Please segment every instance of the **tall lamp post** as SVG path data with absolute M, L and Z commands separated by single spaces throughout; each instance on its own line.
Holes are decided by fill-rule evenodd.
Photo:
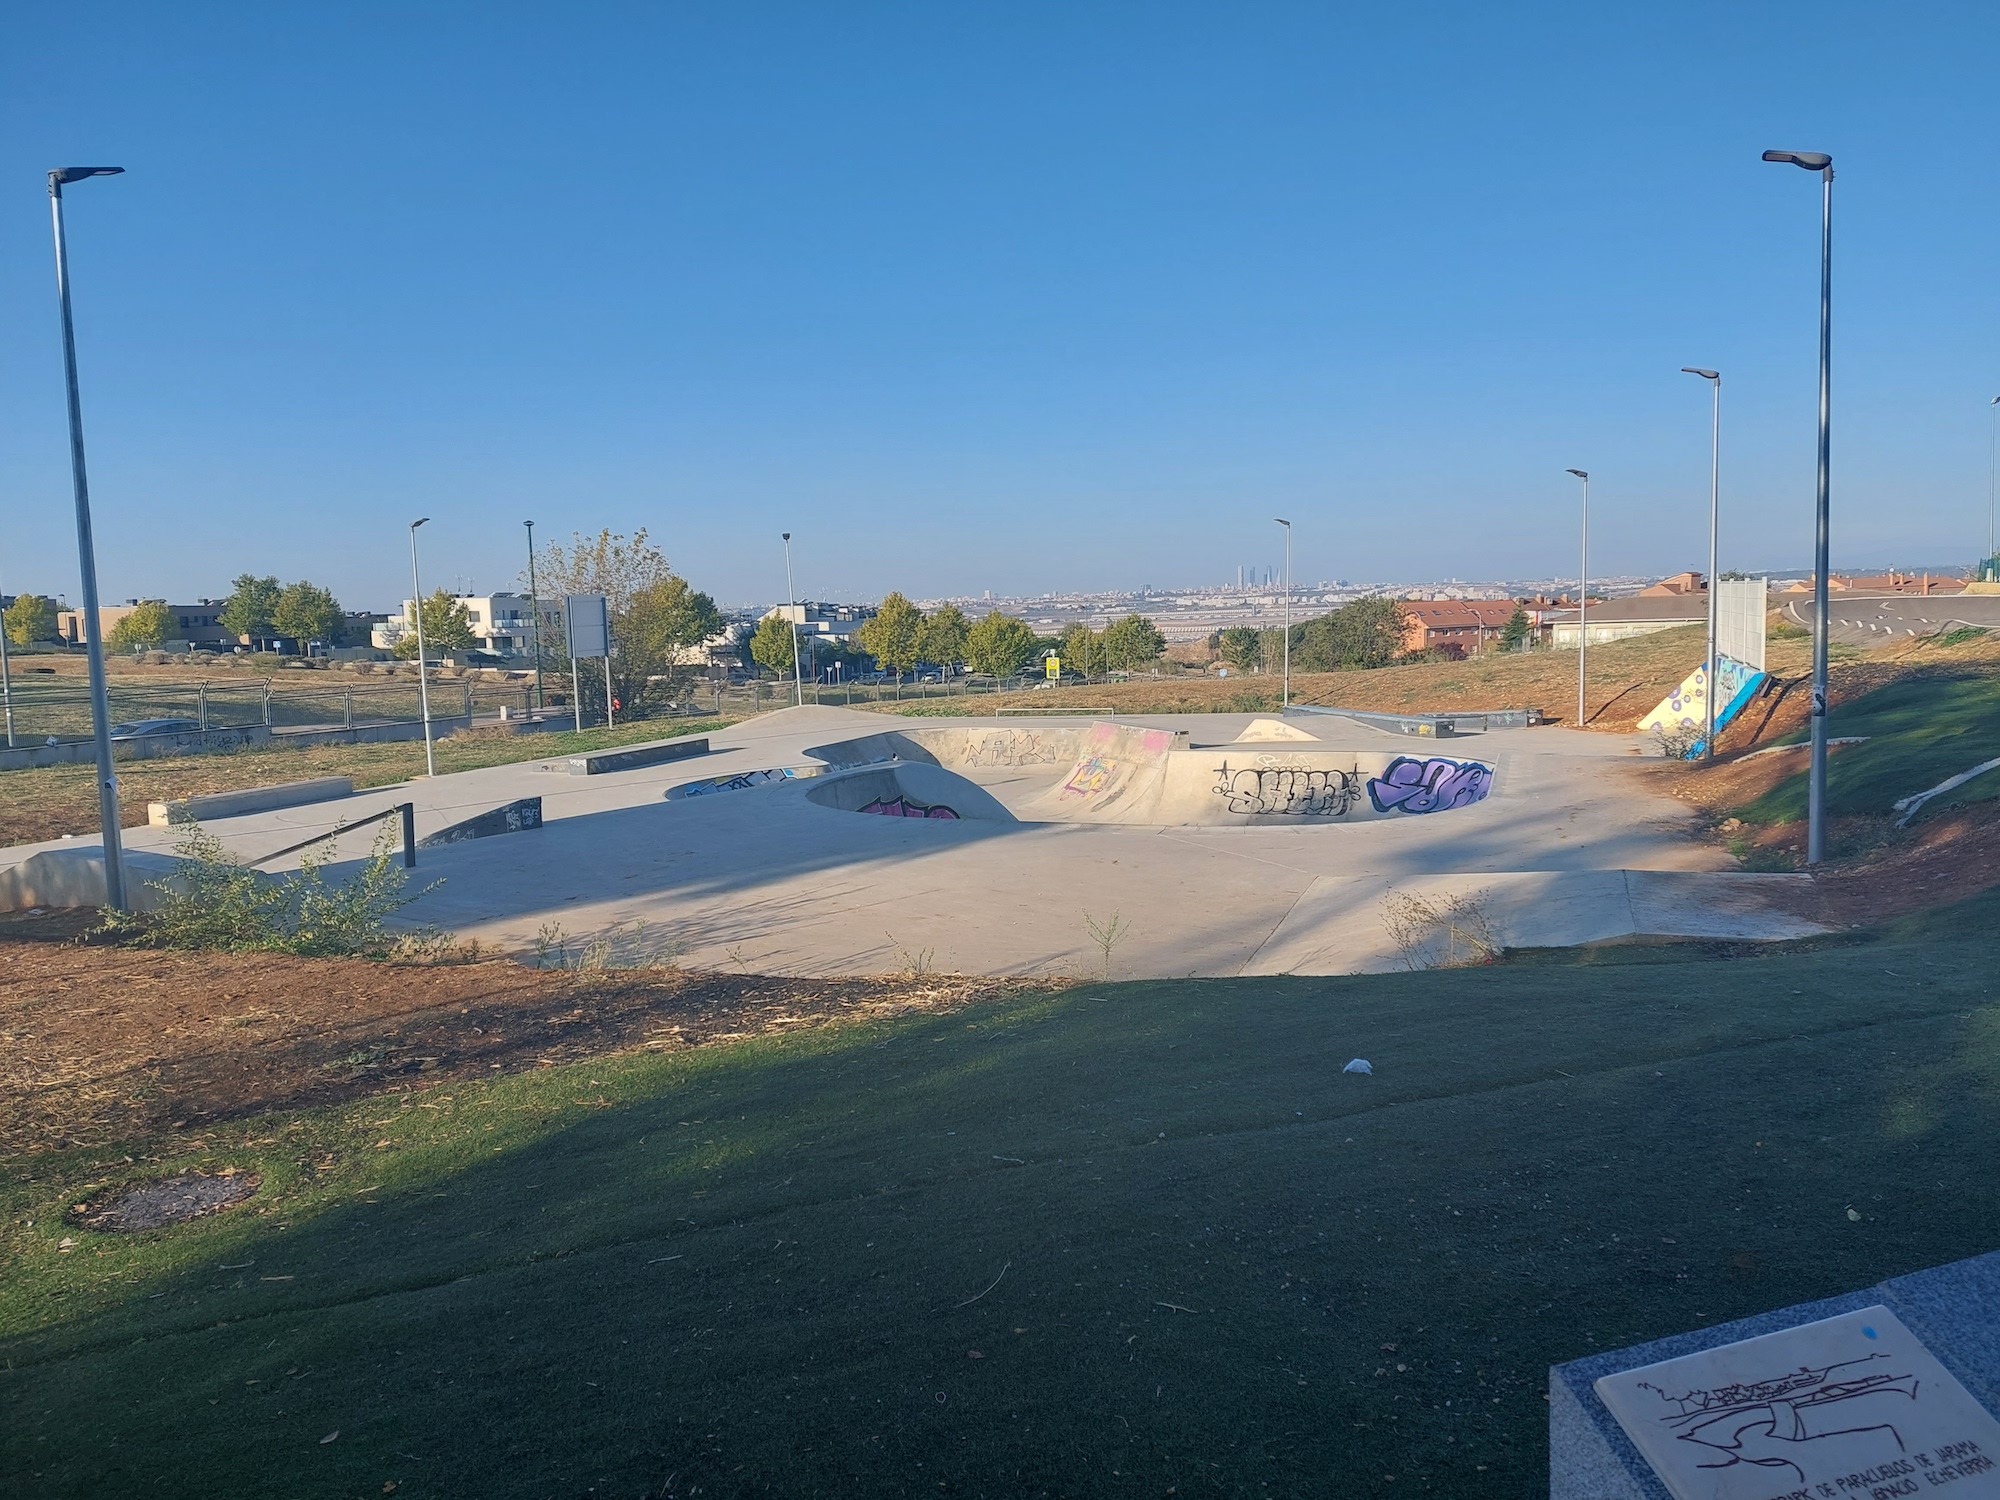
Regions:
M 1791 164 L 1820 175 L 1822 182 L 1822 238 L 1819 361 L 1819 408 L 1815 556 L 1815 622 L 1808 802 L 1808 865 L 1817 865 L 1823 859 L 1826 803 L 1829 595 L 1831 212 L 1832 158 L 1825 153 L 1772 150 L 1763 153 L 1763 161 Z
M 1285 546 L 1283 680 L 1282 707 L 1289 709 L 1289 655 L 1292 589 L 1292 527 L 1288 519 L 1274 518 L 1284 530 Z
M 1989 430 L 1989 532 L 1988 559 L 2000 551 L 2000 539 L 1996 539 L 1995 515 L 1996 511 L 1996 476 L 2000 476 L 2000 396 L 1995 396 L 1989 403 L 1989 410 L 1993 418 Z
M 534 653 L 534 684 L 535 706 L 538 712 L 544 708 L 542 669 L 542 651 L 539 633 L 539 610 L 533 540 L 533 520 L 524 522 L 527 535 L 530 591 L 532 642 Z
M 430 519 L 425 516 L 410 523 L 409 530 L 413 586 L 413 608 L 417 641 L 417 660 L 419 669 L 420 703 L 425 743 L 427 776 L 434 777 L 435 773 L 431 714 L 427 686 L 427 660 L 422 621 L 423 596 L 421 590 L 418 563 L 417 530 Z
M 800 660 L 798 622 L 796 616 L 788 616 L 790 625 L 794 659 L 796 700 L 798 706 L 803 706 L 802 665 Z M 791 532 L 781 533 L 785 548 L 788 594 L 788 606 L 795 611 L 797 603 L 793 580 L 790 546 Z
M 1579 478 L 1582 488 L 1582 516 L 1578 604 L 1579 616 L 1579 668 L 1577 728 L 1583 729 L 1586 717 L 1587 606 L 1588 542 L 1588 472 L 1572 468 L 1565 471 Z
M 7 636 L 4 621 L 4 608 L 0 608 L 0 705 L 4 705 L 6 744 L 9 749 L 15 748 L 15 734 L 11 686 L 11 674 Z M 4 594 L 0 594 L 0 606 L 4 606 Z
M 67 389 L 67 402 L 83 615 L 92 706 L 107 907 L 123 910 L 126 905 L 117 787 L 113 765 L 93 534 L 89 502 L 67 258 L 62 186 L 95 176 L 123 173 L 120 167 L 65 167 L 48 172 Z
M 1682 367 L 1682 371 L 1710 381 L 1712 388 L 1712 438 L 1710 536 L 1708 574 L 1708 617 L 1706 711 L 1704 758 L 1710 761 L 1714 758 L 1719 670 L 1718 531 L 1719 505 L 1719 372 L 1696 367 Z

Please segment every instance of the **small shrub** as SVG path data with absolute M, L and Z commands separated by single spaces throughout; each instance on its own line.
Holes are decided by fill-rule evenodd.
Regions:
M 1391 891 L 1384 897 L 1382 920 L 1407 970 L 1467 967 L 1495 962 L 1503 950 L 1483 902 L 1484 892 L 1447 896 L 1432 900 L 1403 891 Z
M 236 862 L 218 838 L 197 823 L 189 825 L 176 850 L 179 862 L 170 877 L 150 885 L 164 897 L 152 913 L 109 913 L 98 931 L 146 946 L 184 950 L 281 952 L 310 957 L 433 958 L 450 947 L 450 938 L 430 927 L 405 934 L 389 931 L 386 920 L 432 887 L 408 892 L 399 856 L 400 830 L 386 821 L 376 836 L 368 861 L 348 879 L 329 883 L 323 873 L 332 845 L 303 859 L 297 873 L 267 876 Z
M 1694 725 L 1678 725 L 1656 730 L 1655 736 L 1661 748 L 1661 753 L 1664 758 L 1686 760 L 1691 756 L 1695 748 L 1705 738 L 1705 727 Z

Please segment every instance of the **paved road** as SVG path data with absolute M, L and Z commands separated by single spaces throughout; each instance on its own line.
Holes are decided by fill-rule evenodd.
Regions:
M 1921 636 L 1964 625 L 2000 631 L 2000 595 L 1851 595 L 1835 593 L 1829 599 L 1830 639 L 1856 644 L 1881 644 L 1892 638 Z M 1783 617 L 1800 628 L 1812 629 L 1813 605 L 1810 595 L 1788 597 L 1782 607 Z

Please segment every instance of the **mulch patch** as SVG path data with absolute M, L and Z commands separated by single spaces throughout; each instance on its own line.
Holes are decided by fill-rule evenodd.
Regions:
M 225 1120 L 644 1048 L 663 1050 L 877 1017 L 953 1010 L 1063 983 L 949 976 L 812 979 L 665 969 L 574 972 L 531 969 L 510 960 L 420 966 L 254 954 L 181 953 L 78 941 L 96 914 L 54 913 L 0 918 L 0 1155 L 108 1143 L 165 1131 L 199 1130 Z

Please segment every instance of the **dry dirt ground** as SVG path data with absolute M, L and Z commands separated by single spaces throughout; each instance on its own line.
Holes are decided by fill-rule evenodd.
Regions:
M 582 972 L 533 969 L 508 960 L 410 966 L 259 954 L 208 954 L 154 951 L 81 940 L 92 917 L 77 912 L 0 919 L 0 1155 L 110 1142 L 162 1131 L 199 1131 L 222 1120 L 381 1093 L 421 1090 L 442 1081 L 538 1067 L 630 1048 L 667 1049 L 872 1017 L 952 1010 L 1059 984 L 960 978 L 804 980 L 659 969 Z

